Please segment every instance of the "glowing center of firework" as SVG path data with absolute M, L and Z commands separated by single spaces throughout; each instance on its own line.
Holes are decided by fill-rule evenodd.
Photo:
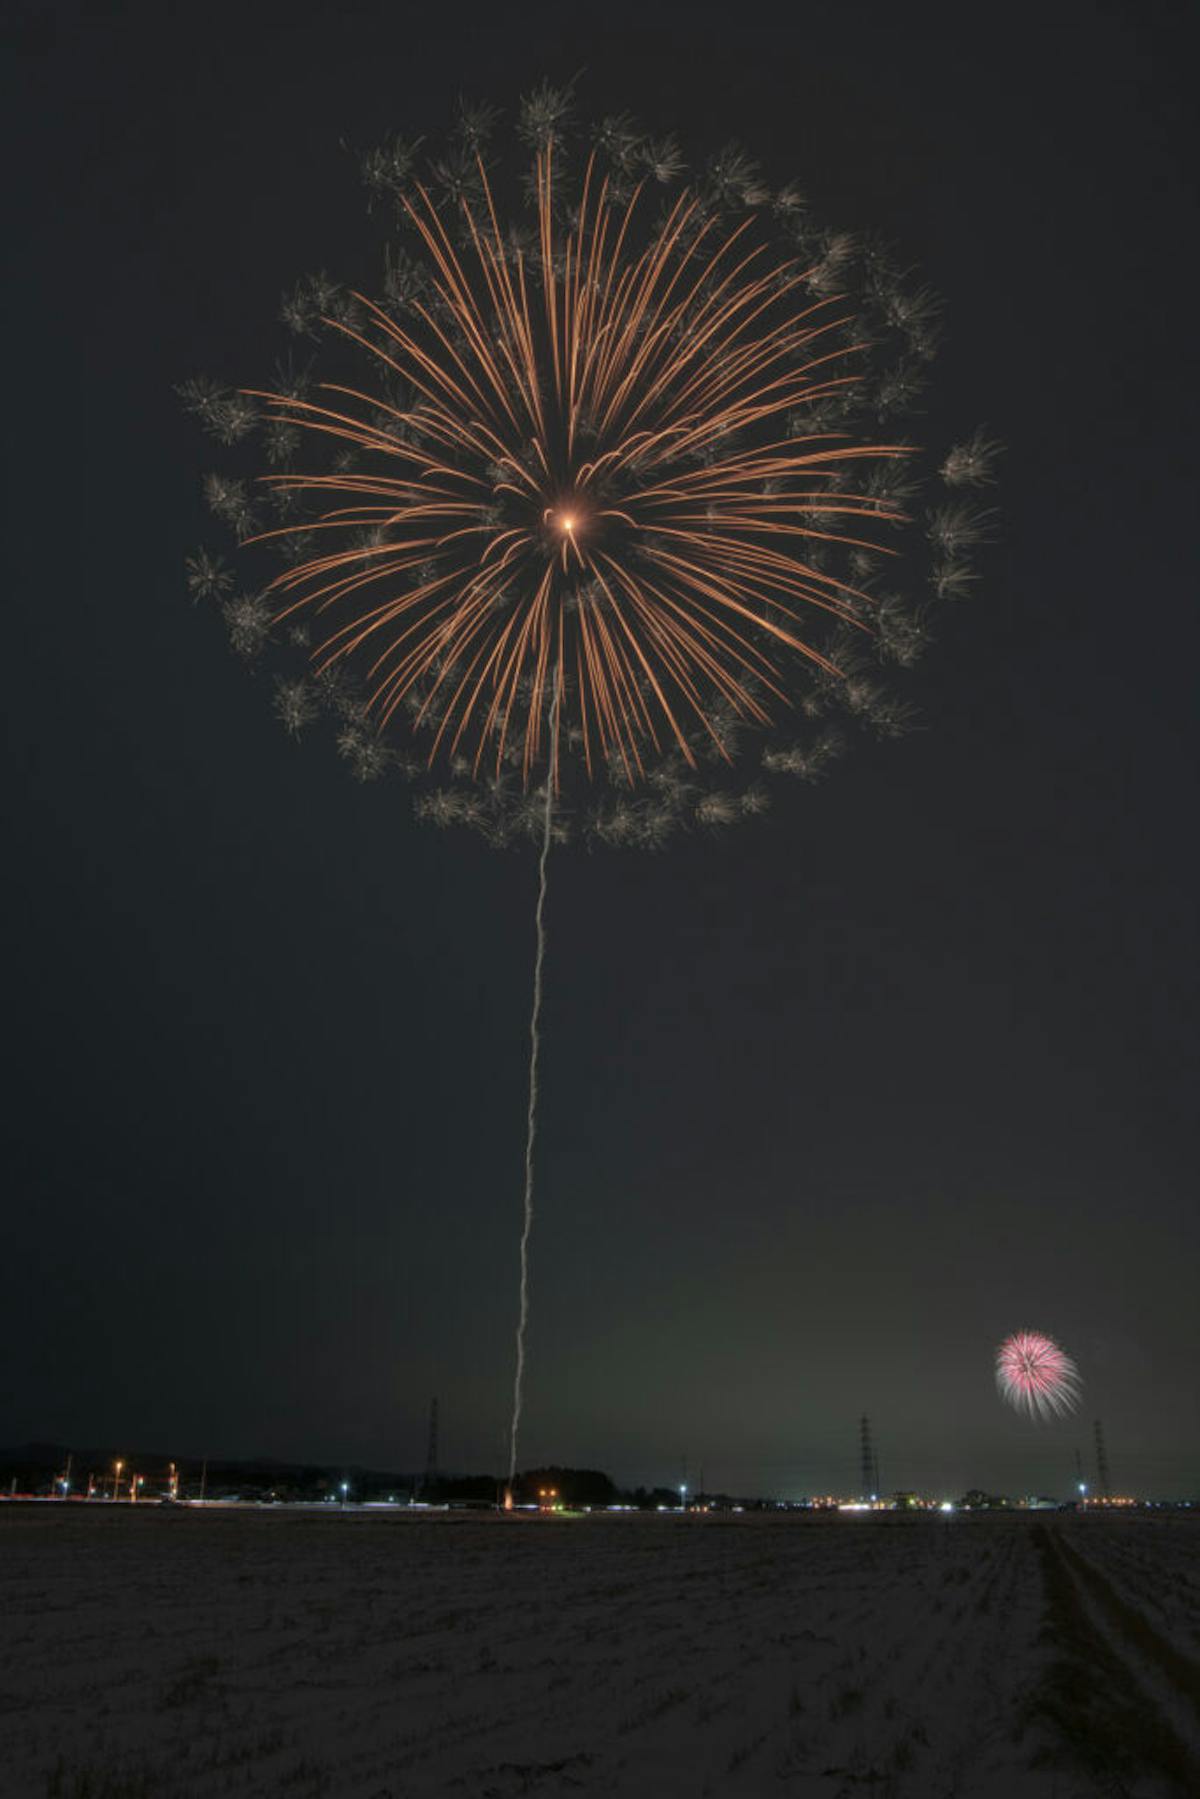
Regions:
M 558 508 L 547 507 L 543 515 L 545 529 L 553 542 L 557 545 L 556 553 L 564 571 L 569 567 L 569 557 L 573 556 L 575 563 L 582 567 L 584 559 L 577 540 L 577 534 L 586 521 L 578 508 L 569 504 Z

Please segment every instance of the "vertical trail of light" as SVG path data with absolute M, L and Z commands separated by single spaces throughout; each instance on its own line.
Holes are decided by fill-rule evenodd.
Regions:
M 511 1510 L 516 1469 L 526 1353 L 525 1344 L 529 1307 L 529 1246 L 534 1214 L 534 1165 L 539 1087 L 540 1036 L 546 942 L 545 911 L 548 881 L 548 858 L 551 845 L 561 677 L 561 665 L 555 677 L 551 724 L 552 751 L 547 770 L 542 844 L 539 861 L 539 884 L 535 915 L 536 944 L 530 1029 L 529 1095 L 528 1099 L 522 1234 L 520 1240 L 520 1279 L 508 1479 L 505 1504 Z

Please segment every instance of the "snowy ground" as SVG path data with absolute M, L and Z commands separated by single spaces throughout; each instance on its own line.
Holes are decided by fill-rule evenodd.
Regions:
M 1070 1799 L 1200 1794 L 1200 1520 L 1184 1516 L 808 1519 L 796 1516 L 515 1518 L 317 1512 L 0 1506 L 0 1788 L 6 1799 L 211 1799 L 225 1794 L 362 1799 L 592 1795 L 599 1799 L 780 1795 L 825 1799 L 868 1791 L 887 1799 Z

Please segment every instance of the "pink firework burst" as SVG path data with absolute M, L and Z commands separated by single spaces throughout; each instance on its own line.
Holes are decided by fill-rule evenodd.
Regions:
M 1080 1400 L 1080 1378 L 1074 1360 L 1052 1339 L 1037 1331 L 1021 1330 L 1009 1336 L 998 1346 L 995 1365 L 996 1381 L 1001 1397 L 1016 1409 L 1035 1419 L 1045 1419 L 1073 1411 Z

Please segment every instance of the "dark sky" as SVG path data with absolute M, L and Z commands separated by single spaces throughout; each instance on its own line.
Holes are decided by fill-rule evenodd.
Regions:
M 0 1253 L 0 1437 L 419 1464 L 429 1395 L 440 1395 L 446 1466 L 501 1467 L 511 1375 L 535 869 L 531 856 L 416 826 L 403 785 L 355 785 L 320 732 L 297 748 L 182 586 L 182 557 L 210 533 L 197 482 L 216 454 L 178 412 L 171 384 L 197 371 L 254 382 L 284 346 L 278 299 L 299 273 L 367 267 L 369 236 L 351 146 L 443 129 L 459 91 L 499 100 L 582 67 L 589 111 L 625 108 L 705 149 L 736 135 L 837 223 L 892 235 L 948 302 L 936 425 L 985 421 L 1005 440 L 1003 531 L 978 598 L 952 612 L 916 686 L 927 728 L 899 744 L 862 744 L 825 786 L 783 798 L 766 822 L 661 854 L 569 851 L 553 859 L 530 1378 L 522 1456 L 605 1466 L 622 1479 L 682 1479 L 785 1494 L 855 1485 L 858 1413 L 871 1413 L 885 1485 L 1065 1489 L 1101 1415 L 1117 1484 L 1168 1494 L 1200 1489 L 1192 810 L 1196 654 L 1195 210 L 1186 122 L 1193 68 L 1184 6 L 1064 4 L 1045 9 L 795 3 L 784 26 L 743 7 L 508 9 L 299 2 L 238 8 L 28 7 L 8 18 L 16 195 L 6 376 L 9 668 L 7 1195 Z M 995 1341 L 1025 1323 L 1058 1335 L 1086 1376 L 1081 1418 L 1040 1431 L 1003 1411 L 990 1383 Z

